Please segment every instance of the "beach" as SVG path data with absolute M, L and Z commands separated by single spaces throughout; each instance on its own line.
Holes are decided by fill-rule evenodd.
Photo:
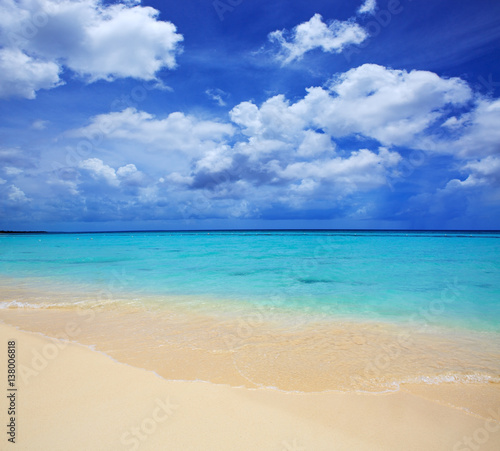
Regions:
M 0 451 L 500 451 L 500 63 L 500 0 L 419 2 L 411 0 L 213 0 L 209 1 L 109 0 L 0 0 Z
M 192 234 L 94 235 L 78 234 L 4 238 L 1 263 L 0 330 L 5 349 L 0 368 L 7 384 L 10 365 L 15 365 L 14 387 L 7 385 L 1 411 L 8 431 L 12 422 L 17 449 L 67 450 L 69 442 L 74 450 L 307 450 L 497 450 L 500 444 L 500 334 L 498 330 L 496 236 L 376 234 L 356 235 L 288 232 L 279 234 Z M 14 421 L 7 414 L 11 400 L 15 406 Z M 462 261 L 467 252 L 471 264 Z M 390 272 L 383 266 L 390 261 Z
M 24 379 L 19 375 L 17 413 L 18 425 L 15 449 L 24 450 L 78 450 L 167 449 L 190 450 L 371 450 L 464 450 L 468 449 L 497 450 L 500 443 L 500 411 L 491 397 L 491 387 L 461 386 L 459 395 L 446 387 L 419 393 L 407 389 L 385 394 L 339 393 L 296 393 L 267 389 L 251 389 L 203 382 L 167 381 L 151 372 L 120 363 L 103 354 L 77 344 L 52 340 L 46 336 L 27 332 L 2 324 L 0 330 L 2 343 L 15 339 L 19 355 L 18 368 L 25 368 Z M 451 403 L 472 397 L 490 412 L 481 417 Z M 5 358 L 0 364 L 1 374 L 6 374 Z M 41 356 L 38 362 L 33 362 L 33 356 Z

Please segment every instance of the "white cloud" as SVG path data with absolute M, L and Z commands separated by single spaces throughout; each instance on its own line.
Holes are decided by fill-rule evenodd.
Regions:
M 294 205 L 304 201 L 301 197 L 318 189 L 341 197 L 357 191 L 369 190 L 387 184 L 388 177 L 397 174 L 396 167 L 401 160 L 400 154 L 381 147 L 377 153 L 367 149 L 337 154 L 335 145 L 332 140 L 335 136 L 317 129 L 318 123 L 325 114 L 324 104 L 316 110 L 308 97 L 292 105 L 282 94 L 269 99 L 259 107 L 251 102 L 243 102 L 231 110 L 230 115 L 232 121 L 239 126 L 246 139 L 237 141 L 232 147 L 222 146 L 205 153 L 204 157 L 197 161 L 191 176 L 192 186 L 226 190 L 238 180 L 246 180 L 259 186 L 266 185 L 276 187 L 269 189 L 281 191 L 280 187 L 287 188 L 276 198 L 285 199 L 289 189 L 294 193 L 290 201 Z M 331 102 L 333 98 L 325 91 Z M 175 176 L 183 182 L 188 181 Z
M 130 186 L 138 186 L 142 185 L 145 180 L 145 176 L 142 172 L 138 170 L 134 164 L 128 164 L 117 169 L 116 174 L 120 182 L 120 184 Z
M 21 189 L 14 185 L 11 185 L 8 192 L 8 200 L 14 203 L 24 203 L 29 201 L 30 200 Z
M 471 161 L 465 164 L 464 169 L 471 171 L 475 174 L 479 175 L 483 177 L 491 177 L 495 178 L 500 181 L 500 156 L 489 156 L 481 160 Z
M 367 192 L 388 185 L 388 180 L 396 171 L 396 167 L 401 160 L 399 153 L 382 148 L 378 152 L 365 149 L 353 152 L 345 156 L 326 156 L 308 161 L 297 160 L 296 155 L 291 154 L 287 157 L 278 153 L 263 156 L 259 159 L 241 159 L 242 155 L 236 150 L 225 155 L 225 165 L 219 166 L 221 159 L 213 158 L 211 164 L 197 165 L 188 180 L 177 174 L 175 178 L 187 188 L 199 190 L 206 193 L 206 207 L 217 205 L 224 209 L 223 202 L 245 200 L 248 214 L 255 216 L 262 209 L 267 209 L 270 205 L 277 204 L 285 208 L 297 209 L 305 206 L 309 208 L 337 208 L 345 202 L 348 197 Z
M 112 186 L 118 186 L 119 182 L 115 169 L 103 163 L 103 161 L 97 158 L 90 158 L 79 163 L 79 168 L 85 169 L 89 171 L 96 180 L 100 178 L 106 180 L 107 183 Z
M 338 96 L 333 98 L 327 107 L 325 126 L 334 134 L 346 135 L 352 133 L 360 133 L 378 140 L 385 145 L 410 143 L 416 135 L 424 130 L 438 118 L 443 115 L 447 106 L 465 104 L 472 96 L 471 90 L 465 82 L 458 78 L 444 79 L 432 72 L 415 70 L 410 72 L 390 69 L 372 64 L 366 64 L 355 69 L 352 69 L 333 80 L 330 91 Z
M 374 14 L 375 11 L 377 6 L 376 4 L 376 0 L 365 0 L 365 2 L 360 6 L 358 10 L 358 14 Z
M 477 104 L 473 111 L 466 115 L 466 120 L 461 121 L 466 125 L 461 136 L 456 142 L 452 143 L 452 147 L 458 150 L 463 157 L 477 157 L 500 153 L 500 99 L 493 100 L 481 99 Z
M 157 72 L 163 68 L 173 69 L 176 65 L 176 58 L 182 38 L 172 23 L 158 20 L 158 11 L 153 8 L 138 6 L 138 2 L 132 1 L 107 5 L 99 0 L 5 0 L 0 7 L 0 27 L 3 32 L 0 37 L 1 52 L 0 65 L 0 96 L 12 95 L 34 98 L 36 91 L 43 88 L 50 89 L 60 84 L 59 75 L 64 65 L 90 82 L 98 80 L 113 80 L 117 78 L 131 77 L 146 80 L 154 80 Z
M 450 218 L 470 217 L 475 225 L 481 216 L 485 219 L 489 217 L 493 220 L 491 224 L 495 227 L 496 223 L 494 218 L 500 204 L 500 157 L 491 155 L 481 159 L 468 161 L 460 168 L 465 175 L 464 179 L 454 178 L 448 181 L 443 188 L 437 188 L 434 192 L 417 194 L 408 200 L 409 208 L 404 212 L 413 216 L 416 212 L 421 216 L 430 214 L 444 217 L 449 220 Z
M 49 123 L 50 122 L 46 120 L 42 120 L 38 119 L 40 120 L 36 120 L 33 122 L 31 127 L 36 130 L 42 130 L 46 129 L 46 128 Z
M 290 158 L 294 154 L 304 157 L 313 157 L 325 153 L 332 153 L 335 147 L 329 134 L 319 133 L 308 128 L 312 126 L 309 115 L 300 110 L 300 104 L 292 104 L 282 95 L 277 95 L 264 102 L 260 108 L 250 102 L 243 102 L 233 108 L 230 112 L 230 117 L 233 122 L 240 126 L 242 133 L 248 137 L 247 141 L 240 142 L 235 145 L 235 150 L 250 157 L 250 159 L 259 159 L 268 155 L 274 155 L 282 153 Z
M 230 117 L 232 121 L 241 127 L 243 134 L 250 137 L 270 141 L 274 140 L 285 141 L 293 140 L 306 126 L 308 122 L 308 118 L 298 114 L 294 105 L 290 105 L 290 102 L 282 95 L 277 95 L 264 102 L 260 108 L 250 102 L 243 102 L 234 107 L 230 112 Z
M 164 183 L 165 181 L 166 180 L 178 185 L 190 185 L 193 181 L 193 177 L 191 176 L 186 176 L 181 174 L 177 172 L 173 172 L 164 178 L 160 178 L 159 181 L 160 183 Z
M 447 106 L 462 105 L 472 97 L 471 90 L 465 82 L 458 78 L 444 79 L 431 72 L 423 71 L 407 71 L 394 70 L 372 64 L 366 64 L 342 74 L 333 79 L 328 90 L 320 87 L 309 88 L 305 97 L 292 105 L 281 95 L 270 98 L 259 108 L 251 102 L 244 102 L 236 106 L 230 113 L 231 119 L 241 127 L 244 134 L 253 138 L 257 137 L 285 141 L 289 141 L 302 135 L 305 129 L 322 129 L 333 138 L 359 134 L 375 139 L 385 145 L 402 145 L 414 142 L 415 137 L 445 113 Z
M 213 100 L 220 106 L 226 106 L 226 101 L 225 103 L 224 97 L 227 97 L 227 93 L 220 89 L 216 88 L 217 89 L 208 89 L 204 92 L 209 98 Z
M 468 174 L 465 180 L 453 179 L 449 181 L 445 189 L 448 191 L 452 191 L 467 188 L 474 188 L 480 186 L 488 186 L 492 188 L 500 189 L 500 157 L 490 155 L 484 159 L 469 161 L 462 167 L 462 171 Z
M 143 202 L 151 206 L 151 215 L 175 204 L 173 214 L 198 217 L 243 216 L 255 217 L 275 209 L 339 210 L 344 214 L 365 218 L 377 213 L 377 190 L 386 189 L 402 177 L 401 164 L 406 161 L 391 146 L 398 145 L 417 148 L 424 139 L 439 129 L 440 136 L 453 136 L 445 143 L 457 145 L 459 139 L 475 137 L 478 145 L 495 142 L 498 108 L 494 101 L 481 99 L 471 110 L 472 92 L 463 80 L 456 78 L 447 79 L 426 71 L 401 71 L 371 64 L 367 64 L 335 76 L 326 87 L 310 87 L 302 99 L 293 102 L 278 94 L 258 105 L 249 101 L 238 104 L 229 113 L 231 123 L 217 122 L 177 112 L 162 118 L 133 108 L 92 117 L 88 126 L 71 132 L 70 137 L 86 138 L 111 152 L 119 148 L 122 158 L 127 144 L 134 149 L 133 155 L 149 175 L 142 174 L 133 163 L 115 169 L 96 157 L 80 163 L 80 179 L 91 182 L 91 177 L 102 183 L 80 183 L 78 187 L 83 195 L 95 196 L 106 189 L 128 206 Z M 454 165 L 463 170 L 464 177 L 448 181 L 438 193 L 442 202 L 465 196 L 473 197 L 473 191 L 465 188 L 499 186 L 500 159 L 486 156 Z M 170 153 L 167 168 L 160 153 L 143 158 L 137 144 Z M 423 196 L 416 204 L 419 209 L 426 203 Z M 344 136 L 350 138 L 348 148 L 342 145 Z M 171 164 L 178 156 L 181 164 Z M 354 148 L 356 139 L 361 143 Z
M 342 197 L 358 191 L 365 191 L 389 184 L 387 180 L 397 178 L 400 172 L 397 167 L 402 161 L 399 154 L 381 146 L 378 151 L 363 149 L 349 152 L 336 147 L 335 140 L 347 136 L 372 138 L 384 145 L 413 145 L 438 118 L 444 118 L 453 107 L 461 106 L 472 98 L 471 91 L 467 84 L 458 78 L 444 79 L 431 72 L 421 71 L 408 72 L 389 69 L 381 66 L 368 64 L 339 75 L 332 80 L 328 89 L 317 87 L 309 88 L 304 98 L 292 104 L 282 95 L 271 97 L 259 106 L 251 102 L 242 102 L 230 111 L 231 121 L 238 126 L 242 135 L 232 146 L 220 145 L 206 151 L 192 166 L 193 170 L 189 177 L 177 175 L 175 179 L 186 185 L 231 191 L 229 187 L 237 180 L 244 180 L 259 186 L 265 185 L 279 191 L 280 186 L 290 188 L 296 202 L 303 202 L 300 194 L 316 190 L 327 196 L 333 195 Z M 278 197 L 283 200 L 287 195 L 283 192 Z
M 4 173 L 7 175 L 11 175 L 13 176 L 21 174 L 23 171 L 22 169 L 15 167 L 9 166 L 7 166 L 3 168 Z
M 319 48 L 325 52 L 334 53 L 340 53 L 347 46 L 353 44 L 358 44 L 364 41 L 368 35 L 365 30 L 356 23 L 352 21 L 333 21 L 328 25 L 324 23 L 320 14 L 315 14 L 309 21 L 299 24 L 290 32 L 283 30 L 277 30 L 270 33 L 268 37 L 271 42 L 276 42 L 279 46 L 279 52 L 276 57 L 285 64 L 302 58 L 304 54 L 314 49 Z
M 110 166 L 105 164 L 101 159 L 95 158 L 90 158 L 79 163 L 79 168 L 89 171 L 93 178 L 97 180 L 105 180 L 107 184 L 113 187 L 134 186 L 141 186 L 145 180 L 145 176 L 142 172 L 138 170 L 134 164 L 130 164 L 120 167 L 116 170 Z
M 313 157 L 321 154 L 326 152 L 331 153 L 335 151 L 335 146 L 331 138 L 328 134 L 324 133 L 318 133 L 309 129 L 304 132 L 304 137 L 297 149 L 297 155 L 304 157 Z
M 7 181 L 1 178 L 0 179 L 0 185 L 5 184 Z
M 209 172 L 219 172 L 224 171 L 230 168 L 233 162 L 233 153 L 231 149 L 227 146 L 220 146 L 213 149 L 208 150 L 202 158 L 197 161 L 195 166 L 197 171 L 206 170 Z
M 396 152 L 392 152 L 382 147 L 378 153 L 365 149 L 353 152 L 349 157 L 345 158 L 322 159 L 309 162 L 296 162 L 289 165 L 278 175 L 283 178 L 293 180 L 300 180 L 304 179 L 321 180 L 329 184 L 340 186 L 344 190 L 364 190 L 369 189 L 386 184 L 388 174 L 390 169 L 395 167 L 401 160 L 401 156 Z
M 127 165 L 119 168 L 116 173 L 119 177 L 127 178 L 136 175 L 138 171 L 137 170 L 136 166 L 133 164 L 129 164 Z
M 164 151 L 179 151 L 191 154 L 199 154 L 234 133 L 234 128 L 230 124 L 212 121 L 200 120 L 192 116 L 187 116 L 179 112 L 172 113 L 162 120 L 148 113 L 131 108 L 119 112 L 97 115 L 91 119 L 91 124 L 86 127 L 73 131 L 68 135 L 87 138 L 92 142 L 99 141 L 104 138 L 134 140 L 139 142 L 153 145 Z
M 465 114 L 461 116 L 460 117 L 452 116 L 447 119 L 442 125 L 442 126 L 451 130 L 459 129 L 465 125 L 466 123 L 470 121 L 470 114 Z
M 7 98 L 13 96 L 24 97 L 30 99 L 35 98 L 36 91 L 43 89 L 50 89 L 62 84 L 59 75 L 61 68 L 54 62 L 37 59 L 27 55 L 18 49 L 12 48 L 0 48 L 0 97 Z

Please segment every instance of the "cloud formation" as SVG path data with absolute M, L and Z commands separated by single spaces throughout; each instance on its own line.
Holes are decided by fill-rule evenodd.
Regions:
M 89 125 L 70 132 L 69 136 L 86 138 L 91 144 L 99 144 L 105 139 L 131 140 L 148 145 L 163 152 L 184 152 L 190 155 L 198 155 L 213 146 L 214 143 L 234 134 L 234 127 L 230 124 L 216 121 L 204 120 L 179 112 L 175 112 L 162 119 L 157 118 L 153 115 L 130 107 L 118 112 L 103 114 L 92 117 Z
M 157 72 L 163 68 L 172 69 L 176 67 L 176 56 L 180 50 L 179 44 L 183 38 L 172 23 L 158 20 L 158 11 L 153 8 L 140 6 L 134 1 L 106 4 L 99 0 L 5 0 L 0 7 L 0 96 L 5 97 L 14 96 L 34 98 L 37 90 L 53 88 L 63 83 L 60 76 L 64 68 L 68 68 L 88 82 L 129 77 L 145 80 L 155 79 Z
M 365 1 L 359 8 L 357 12 L 359 14 L 374 14 L 376 10 L 377 5 L 376 4 L 376 0 L 365 0 Z
M 299 24 L 290 31 L 284 30 L 277 30 L 270 33 L 268 39 L 272 42 L 278 44 L 278 52 L 276 58 L 284 64 L 301 59 L 305 53 L 315 49 L 320 49 L 325 52 L 332 53 L 341 53 L 346 46 L 354 44 L 359 44 L 367 38 L 368 34 L 363 28 L 353 21 L 340 21 L 334 20 L 328 25 L 324 23 L 320 14 L 315 14 L 309 21 Z
M 18 49 L 14 48 L 0 48 L 0 97 L 18 96 L 33 99 L 36 95 L 36 91 L 43 89 L 50 89 L 56 87 L 62 83 L 59 77 L 61 69 L 55 62 L 36 59 L 29 56 Z
M 472 111 L 465 113 L 458 117 L 454 116 L 451 118 L 452 129 L 459 137 L 453 146 L 463 157 L 470 157 L 485 156 L 495 154 L 500 154 L 500 122 L 500 99 L 492 99 L 480 98 Z
M 384 145 L 403 145 L 412 142 L 417 135 L 447 113 L 447 109 L 464 105 L 472 98 L 472 91 L 463 80 L 456 78 L 446 79 L 426 71 L 408 71 L 395 70 L 372 64 L 366 64 L 334 77 L 328 84 L 328 88 L 318 87 L 307 88 L 307 96 L 291 105 L 281 96 L 276 96 L 268 100 L 259 108 L 249 102 L 244 102 L 233 109 L 230 114 L 233 121 L 242 127 L 244 134 L 262 137 L 270 141 L 277 136 L 290 138 L 306 127 L 313 130 L 320 129 L 337 138 L 352 135 L 360 135 L 375 139 Z
M 109 186 L 118 187 L 121 185 L 134 185 L 139 186 L 144 179 L 144 175 L 140 170 L 139 172 L 134 164 L 130 164 L 120 167 L 116 170 L 109 166 L 103 163 L 102 159 L 94 158 L 90 158 L 79 163 L 78 167 L 87 170 L 95 180 L 103 179 Z
M 204 92 L 209 98 L 215 101 L 218 106 L 226 106 L 226 101 L 223 99 L 227 98 L 227 92 L 226 94 L 223 90 L 216 88 L 214 89 L 208 89 Z
M 147 218 L 152 219 L 249 218 L 348 217 L 359 218 L 382 217 L 388 212 L 378 211 L 377 197 L 388 195 L 398 188 L 419 182 L 410 175 L 425 170 L 428 163 L 440 158 L 448 159 L 438 178 L 418 196 L 392 194 L 390 217 L 415 217 L 453 203 L 471 204 L 474 198 L 487 203 L 487 197 L 478 195 L 478 190 L 487 190 L 493 196 L 500 191 L 498 133 L 499 101 L 480 97 L 462 79 L 440 77 L 433 72 L 397 70 L 374 64 L 366 64 L 333 76 L 325 85 L 307 88 L 304 97 L 290 100 L 283 94 L 275 95 L 260 103 L 245 100 L 232 108 L 225 119 L 211 119 L 177 111 L 163 117 L 133 108 L 93 116 L 85 126 L 69 131 L 61 138 L 66 148 L 76 148 L 82 140 L 91 143 L 93 155 L 85 156 L 68 167 L 45 174 L 46 184 L 39 193 L 30 184 L 28 175 L 38 169 L 17 149 L 0 149 L 0 159 L 3 163 L 1 193 L 14 207 L 42 195 L 48 198 L 58 192 L 53 208 L 59 211 L 78 211 L 79 220 Z M 413 149 L 424 149 L 424 157 L 416 163 L 409 152 Z M 135 150 L 130 153 L 123 151 L 128 145 Z
M 11 185 L 7 193 L 7 197 L 9 201 L 15 204 L 22 204 L 27 202 L 30 200 L 21 189 L 14 185 Z

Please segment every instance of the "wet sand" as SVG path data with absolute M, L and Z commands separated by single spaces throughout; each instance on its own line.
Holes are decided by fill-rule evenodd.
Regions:
M 244 307 L 225 302 L 215 305 L 188 298 L 170 299 L 167 306 L 146 300 L 120 299 L 109 302 L 89 302 L 70 293 L 27 290 L 23 287 L 4 290 L 0 299 L 0 335 L 5 346 L 4 358 L 0 360 L 0 372 L 7 384 L 7 341 L 15 339 L 17 351 L 17 375 L 16 450 L 124 450 L 293 450 L 496 450 L 500 448 L 500 342 L 498 334 L 439 328 L 428 325 L 386 323 L 309 315 L 284 310 Z M 0 420 L 9 422 L 6 397 L 2 397 Z M 96 300 L 95 293 L 85 298 Z
M 16 450 L 134 450 L 176 449 L 181 450 L 346 450 L 463 450 L 468 449 L 497 450 L 500 445 L 500 408 L 493 409 L 482 416 L 451 406 L 443 393 L 413 393 L 405 389 L 385 394 L 349 393 L 296 393 L 267 389 L 253 389 L 202 382 L 168 381 L 151 372 L 120 363 L 103 354 L 77 344 L 54 340 L 2 324 L 0 328 L 1 343 L 16 340 L 18 377 L 17 381 L 16 434 Z M 485 387 L 471 385 L 459 387 L 462 395 L 469 393 L 475 398 Z M 6 358 L 0 360 L 0 374 L 6 374 Z M 6 412 L 6 405 L 1 405 L 1 411 Z

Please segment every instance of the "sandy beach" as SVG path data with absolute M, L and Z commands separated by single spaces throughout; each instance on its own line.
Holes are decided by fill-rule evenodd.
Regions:
M 0 451 L 500 451 L 500 39 L 500 0 L 459 1 L 367 0 L 192 0 L 0 0 Z
M 0 328 L 1 342 L 5 344 L 4 358 L 0 360 L 0 374 L 7 375 L 7 342 L 16 341 L 16 381 L 15 446 L 10 446 L 4 433 L 2 449 L 35 450 L 206 450 L 271 450 L 275 451 L 320 450 L 498 450 L 500 445 L 500 412 L 498 408 L 498 386 L 466 384 L 458 387 L 453 384 L 402 387 L 398 392 L 383 394 L 325 392 L 321 393 L 298 393 L 267 389 L 253 389 L 196 381 L 168 381 L 150 371 L 123 364 L 87 347 L 2 324 Z M 464 406 L 470 403 L 483 406 L 483 414 L 471 413 Z M 2 421 L 7 421 L 7 398 L 2 396 Z

